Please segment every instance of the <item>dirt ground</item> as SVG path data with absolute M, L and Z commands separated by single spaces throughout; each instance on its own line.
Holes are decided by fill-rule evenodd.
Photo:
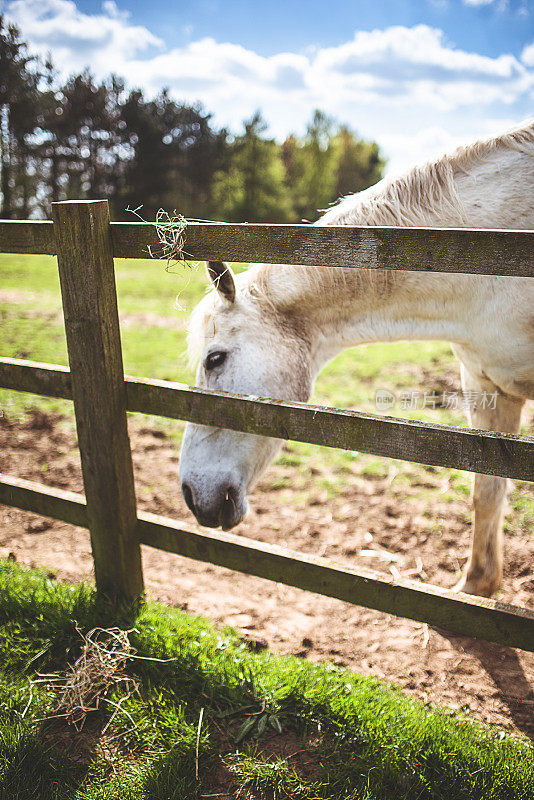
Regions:
M 313 661 L 328 661 L 398 684 L 405 692 L 433 705 L 467 709 L 474 717 L 534 739 L 534 654 L 438 632 L 416 623 L 202 563 L 143 548 L 144 570 L 148 596 L 208 617 L 220 626 L 230 625 L 243 631 L 243 636 L 270 647 L 274 652 L 295 654 Z M 286 486 L 293 473 L 290 467 L 275 465 L 251 495 L 251 513 L 236 533 L 380 571 L 450 587 L 456 582 L 467 555 L 470 535 L 466 499 L 450 502 L 440 499 L 440 473 L 429 486 L 431 502 L 413 501 L 417 487 L 396 486 L 394 469 L 386 479 L 353 476 L 334 499 L 327 500 L 316 474 L 311 475 L 307 494 Z M 76 491 L 83 491 L 75 439 L 60 419 L 36 411 L 24 426 L 0 419 L 0 471 Z M 47 568 L 53 576 L 68 580 L 91 578 L 92 563 L 87 531 L 0 505 L 0 556 L 12 554 L 20 563 Z M 146 428 L 133 420 L 131 428 L 138 502 L 141 509 L 192 522 L 178 489 L 178 450 L 160 428 Z M 528 606 L 534 605 L 533 538 L 527 532 L 507 538 L 504 587 L 499 597 L 505 601 Z M 279 477 L 284 488 L 272 489 L 273 478 Z

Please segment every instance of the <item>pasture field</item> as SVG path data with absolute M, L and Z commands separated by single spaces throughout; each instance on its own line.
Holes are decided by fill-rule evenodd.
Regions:
M 473 723 L 466 714 L 432 710 L 371 678 L 360 677 L 333 665 L 314 666 L 302 659 L 272 656 L 267 650 L 256 650 L 233 629 L 217 630 L 201 619 L 153 603 L 116 612 L 97 602 L 87 586 L 54 583 L 44 573 L 0 560 L 0 798 L 12 800 L 197 800 L 204 798 L 241 798 L 249 800 L 484 800 L 530 800 L 534 795 L 534 749 L 503 732 Z M 136 684 L 123 681 L 104 693 L 99 710 L 89 713 L 80 731 L 55 715 L 61 691 L 51 687 L 50 676 L 63 675 L 80 654 L 83 638 L 94 626 L 127 628 L 136 657 L 127 662 L 124 675 Z
M 323 370 L 317 381 L 312 401 L 319 404 L 376 412 L 375 392 L 384 388 L 395 395 L 395 405 L 387 412 L 395 416 L 460 425 L 466 424 L 460 397 L 457 403 L 453 396 L 460 390 L 458 365 L 448 344 L 443 342 L 401 342 L 362 346 L 343 352 Z M 188 315 L 205 290 L 206 284 L 203 267 L 172 266 L 166 273 L 164 262 L 116 259 L 116 269 L 125 373 L 132 375 L 194 383 L 194 373 L 187 364 L 185 327 Z M 0 353 L 5 356 L 68 365 L 56 259 L 44 256 L 20 256 L 0 254 Z M 436 472 L 433 468 L 361 454 L 317 448 L 304 443 L 292 443 L 280 456 L 279 463 L 294 468 L 300 475 L 303 488 L 318 458 L 328 473 L 320 482 L 329 494 L 335 494 L 349 475 L 355 473 L 373 477 L 390 475 L 394 463 L 396 485 L 426 484 L 425 475 Z M 20 419 L 30 408 L 57 411 L 72 417 L 72 406 L 66 402 L 0 390 L 0 409 L 9 419 Z M 516 482 L 510 501 L 513 512 L 507 529 L 512 533 L 516 525 L 534 528 L 534 492 L 529 484 Z M 470 489 L 470 474 L 461 471 L 440 469 L 448 488 L 444 497 L 452 500 L 457 494 L 468 496 Z M 152 424 L 163 425 L 179 445 L 183 428 L 181 422 L 154 420 Z M 524 432 L 531 430 L 531 413 L 523 425 Z M 446 407 L 439 407 L 445 396 Z
M 144 570 L 149 596 L 208 617 L 219 626 L 231 625 L 277 652 L 299 654 L 313 661 L 327 661 L 391 681 L 425 703 L 461 708 L 477 718 L 533 737 L 534 656 L 458 638 L 451 640 L 423 626 L 264 581 L 144 548 Z M 245 535 L 393 575 L 416 578 L 450 587 L 457 581 L 468 552 L 470 533 L 470 474 L 457 470 L 431 467 L 290 442 L 253 492 L 250 514 L 237 530 Z M 185 354 L 185 320 L 206 286 L 203 271 L 174 266 L 169 273 L 161 261 L 116 261 L 125 370 L 132 375 L 193 382 Z M 375 412 L 375 390 L 384 388 L 398 395 L 390 414 L 462 425 L 466 423 L 462 408 L 402 408 L 400 394 L 432 397 L 459 391 L 459 370 L 448 344 L 439 342 L 363 346 L 339 355 L 319 376 L 313 401 Z M 81 492 L 82 487 L 71 403 L 0 390 L 0 471 Z M 56 260 L 49 257 L 0 255 L 0 354 L 67 365 Z M 12 554 L 24 564 L 41 566 L 68 581 L 91 577 L 91 557 L 86 531 L 0 506 L 0 555 Z M 139 508 L 192 522 L 178 488 L 178 449 L 184 427 L 181 422 L 129 415 Z M 534 486 L 515 481 L 506 524 L 505 580 L 500 599 L 531 606 L 534 587 L 531 562 L 534 554 Z M 532 432 L 532 405 L 525 416 L 524 432 Z M 177 294 L 183 310 L 174 307 Z

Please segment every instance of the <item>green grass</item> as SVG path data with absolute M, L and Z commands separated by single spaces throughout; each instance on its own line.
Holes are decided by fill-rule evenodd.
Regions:
M 204 292 L 206 284 L 203 267 L 191 270 L 175 266 L 168 273 L 163 262 L 151 260 L 116 260 L 119 308 L 124 320 L 121 332 L 126 373 L 134 375 L 194 383 L 194 376 L 187 363 L 185 333 L 187 316 Z M 458 367 L 448 344 L 443 342 L 400 342 L 362 346 L 341 353 L 318 377 L 313 401 L 318 403 L 375 412 L 375 390 L 385 387 L 399 396 L 403 392 L 442 392 L 442 375 L 458 375 Z M 56 261 L 53 257 L 0 255 L 0 355 L 67 365 L 67 353 L 61 314 L 61 303 Z M 280 459 L 288 461 L 303 482 L 307 482 L 313 465 L 318 463 L 329 472 L 323 487 L 333 496 L 342 490 L 353 473 L 373 478 L 387 477 L 393 463 L 396 471 L 395 486 L 420 486 L 419 496 L 431 502 L 436 491 L 423 488 L 435 468 L 378 458 L 370 455 L 325 449 L 301 443 L 293 443 Z M 22 418 L 32 407 L 64 413 L 72 422 L 72 406 L 68 402 L 0 390 L 0 412 L 14 419 Z M 513 514 L 507 524 L 508 532 L 534 530 L 534 487 L 518 481 L 509 499 Z M 399 401 L 390 413 L 399 416 L 458 425 L 466 424 L 462 409 L 402 409 Z M 444 496 L 451 501 L 468 496 L 471 479 L 469 473 L 444 469 L 439 472 L 451 487 Z M 178 446 L 181 440 L 183 423 L 152 417 L 151 423 L 165 428 Z M 160 317 L 158 326 L 152 323 Z
M 130 374 L 191 382 L 194 378 L 185 358 L 185 327 L 188 314 L 204 292 L 206 284 L 203 269 L 191 270 L 176 267 L 177 272 L 166 272 L 161 261 L 116 260 L 116 268 L 119 309 L 127 321 L 122 330 L 125 370 Z M 0 298 L 0 310 L 3 322 L 0 338 L 0 352 L 11 357 L 28 358 L 62 364 L 67 364 L 66 346 L 61 317 L 61 304 L 56 262 L 53 257 L 0 255 L 0 290 L 6 292 L 6 299 Z M 448 344 L 437 342 L 413 343 L 401 342 L 386 345 L 368 345 L 344 352 L 326 367 L 318 380 L 314 400 L 325 404 L 373 409 L 375 390 L 384 386 L 395 392 L 403 389 L 432 391 L 433 385 L 414 386 L 414 375 L 420 362 L 438 364 L 440 369 L 456 367 Z M 443 421 L 462 421 L 461 412 L 441 411 Z M 162 318 L 162 323 L 156 327 L 149 324 L 154 317 Z M 35 398 L 26 399 L 20 409 L 36 402 Z M 4 403 L 8 396 L 3 392 Z
M 88 587 L 56 584 L 40 573 L 3 560 L 0 564 L 0 797 L 4 800 L 187 800 L 221 792 L 245 798 L 331 800 L 530 800 L 534 795 L 534 748 L 503 733 L 472 722 L 465 714 L 433 710 L 376 681 L 330 665 L 317 666 L 295 658 L 273 656 L 266 651 L 252 652 L 231 630 L 217 631 L 204 621 L 155 604 L 116 612 L 95 598 Z M 129 697 L 124 689 L 116 689 L 105 699 L 121 706 L 102 741 L 98 735 L 117 707 L 107 702 L 89 716 L 81 735 L 63 723 L 47 721 L 58 699 L 45 682 L 30 684 L 35 675 L 63 670 L 79 656 L 82 633 L 96 625 L 132 627 L 131 642 L 143 660 L 131 660 L 127 672 L 139 682 L 139 692 Z M 196 749 L 201 711 L 202 721 L 198 743 L 198 781 L 196 775 Z
M 190 309 L 201 295 L 205 285 L 200 270 L 185 274 L 166 273 L 162 263 L 153 261 L 125 261 L 117 260 L 117 282 L 120 311 L 125 318 L 122 334 L 125 371 L 135 375 L 190 382 L 193 378 L 185 357 L 185 324 L 186 314 L 175 307 L 178 293 L 180 303 Z M 68 361 L 61 309 L 61 303 L 56 261 L 53 257 L 35 256 L 12 256 L 0 255 L 0 291 L 4 292 L 4 298 L 0 297 L 0 352 L 5 356 L 30 359 L 66 365 Z M 2 391 L 0 395 L 0 405 L 10 417 L 20 417 L 31 407 L 68 412 L 70 405 L 63 402 Z M 164 317 L 163 324 L 157 327 L 149 324 L 154 317 Z M 169 327 L 165 327 L 164 320 L 170 321 Z

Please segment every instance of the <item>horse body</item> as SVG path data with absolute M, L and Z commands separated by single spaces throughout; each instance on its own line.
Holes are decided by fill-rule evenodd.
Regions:
M 195 309 L 190 326 L 190 350 L 200 358 L 196 384 L 207 388 L 292 400 L 308 400 L 320 368 L 343 349 L 368 342 L 433 339 L 450 341 L 461 364 L 463 390 L 497 397 L 496 403 L 473 405 L 468 412 L 472 426 L 514 433 L 519 430 L 521 411 L 526 398 L 534 398 L 534 280 L 522 278 L 322 267 L 316 269 L 291 265 L 257 265 L 235 278 L 225 264 L 211 263 L 210 276 L 218 291 L 212 292 Z M 480 142 L 342 200 L 319 220 L 317 225 L 392 225 L 434 227 L 534 228 L 534 127 L 533 123 L 496 139 Z M 228 529 L 239 522 L 247 511 L 246 494 L 274 456 L 281 443 L 264 437 L 189 424 L 184 438 L 180 467 L 181 486 L 187 503 L 202 524 Z M 488 596 L 500 585 L 502 570 L 502 516 L 507 480 L 478 474 L 474 486 L 474 531 L 471 558 L 458 589 Z

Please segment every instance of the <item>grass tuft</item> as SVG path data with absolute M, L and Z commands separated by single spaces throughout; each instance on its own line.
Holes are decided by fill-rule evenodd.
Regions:
M 530 800 L 534 795 L 534 748 L 502 732 L 476 724 L 467 715 L 428 708 L 379 682 L 330 665 L 316 665 L 291 657 L 276 657 L 265 651 L 252 653 L 232 630 L 217 631 L 205 621 L 157 604 L 115 610 L 96 598 L 88 587 L 54 583 L 38 572 L 4 560 L 0 565 L 0 798 L 12 800 L 104 800 L 197 800 L 204 795 L 250 798 L 406 800 Z M 128 660 L 123 672 L 140 687 L 134 695 L 120 682 L 107 695 L 112 702 L 89 713 L 82 732 L 61 720 L 50 720 L 60 694 L 54 684 L 31 684 L 36 673 L 64 671 L 79 657 L 84 645 L 77 629 L 85 633 L 98 626 L 128 629 L 132 648 L 143 658 Z

